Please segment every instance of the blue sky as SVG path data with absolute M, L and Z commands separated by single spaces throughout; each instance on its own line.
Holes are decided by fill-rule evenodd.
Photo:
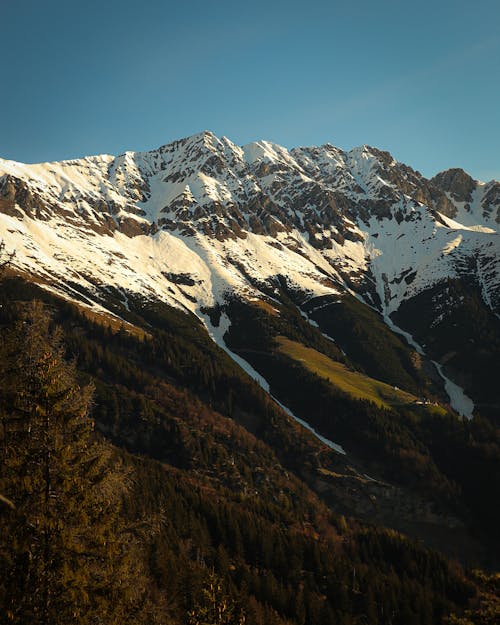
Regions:
M 2 27 L 0 77 L 0 157 L 29 162 L 56 160 L 104 152 L 114 154 L 129 150 L 147 150 L 207 128 L 240 144 L 263 138 L 289 147 L 330 142 L 344 150 L 364 143 L 388 150 L 396 157 L 429 176 L 449 167 L 460 166 L 479 179 L 500 178 L 500 2 L 496 0 L 447 0 L 315 1 L 193 1 L 65 0 L 0 0 Z

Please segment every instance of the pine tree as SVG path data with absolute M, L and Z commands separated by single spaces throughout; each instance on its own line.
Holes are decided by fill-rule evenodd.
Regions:
M 126 583 L 122 584 L 124 567 L 132 573 L 123 548 L 123 535 L 117 513 L 124 488 L 123 477 L 118 470 L 108 472 L 110 449 L 93 434 L 93 424 L 88 415 L 93 388 L 78 385 L 74 362 L 66 362 L 60 331 L 50 331 L 50 317 L 40 303 L 33 302 L 26 307 L 20 320 L 11 331 L 3 331 L 0 346 L 0 393 L 1 443 L 0 492 L 13 503 L 14 508 L 1 507 L 0 569 L 5 572 L 0 581 L 0 598 L 1 622 L 38 625 L 105 622 L 110 625 L 118 621 L 127 605 L 137 600 Z
M 212 570 L 206 575 L 200 597 L 194 608 L 189 612 L 188 619 L 189 625 L 244 625 L 245 621 L 245 617 L 242 611 L 238 609 L 235 603 L 227 594 L 224 590 L 221 579 Z

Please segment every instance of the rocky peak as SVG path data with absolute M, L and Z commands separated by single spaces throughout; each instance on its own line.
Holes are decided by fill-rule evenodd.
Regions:
M 429 181 L 434 185 L 443 191 L 450 194 L 453 200 L 460 202 L 466 202 L 468 203 L 472 201 L 472 194 L 477 185 L 476 181 L 462 169 L 458 168 L 452 168 L 437 174 Z

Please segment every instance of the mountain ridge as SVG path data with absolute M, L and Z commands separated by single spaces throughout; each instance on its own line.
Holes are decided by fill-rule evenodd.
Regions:
M 154 148 L 142 150 L 127 150 L 118 154 L 111 154 L 110 152 L 94 153 L 84 156 L 70 157 L 61 159 L 30 162 L 19 161 L 15 159 L 4 158 L 0 157 L 0 163 L 9 163 L 28 166 L 45 165 L 60 163 L 73 163 L 84 160 L 115 159 L 130 154 L 147 154 L 160 151 L 164 148 L 177 143 L 190 139 L 203 138 L 207 136 L 235 144 L 226 135 L 222 135 L 219 139 L 215 133 L 208 129 L 206 129 L 179 139 L 175 139 Z M 329 141 L 319 145 L 303 146 L 294 146 L 289 149 L 276 142 L 263 139 L 259 139 L 242 144 L 239 148 L 243 149 L 247 146 L 265 143 L 282 149 L 291 152 L 295 150 L 307 150 L 323 148 L 332 148 L 337 151 L 347 153 L 355 151 L 370 150 L 374 150 L 387 155 L 396 163 L 402 163 L 402 161 L 397 161 L 392 155 L 389 150 L 381 149 L 366 143 L 348 149 L 338 148 Z M 432 176 L 426 179 L 431 181 L 448 172 L 461 172 L 476 183 L 484 184 L 500 182 L 498 179 L 484 180 L 474 179 L 469 173 L 459 166 L 453 166 L 439 171 Z M 424 177 L 417 169 L 416 173 Z

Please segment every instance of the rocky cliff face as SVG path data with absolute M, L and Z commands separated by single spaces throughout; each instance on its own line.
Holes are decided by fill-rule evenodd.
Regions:
M 459 217 L 465 222 L 479 218 L 484 222 L 495 224 L 496 229 L 500 223 L 500 182 L 493 180 L 486 184 L 472 179 L 468 174 L 461 169 L 450 169 L 436 175 L 430 182 L 435 187 L 443 191 L 460 211 Z
M 70 272 L 78 283 L 92 291 L 98 282 L 169 300 L 192 309 L 219 301 L 227 290 L 251 291 L 279 274 L 285 274 L 292 287 L 314 296 L 353 288 L 381 311 L 390 314 L 409 298 L 447 278 L 473 273 L 489 307 L 499 308 L 498 233 L 500 199 L 499 182 L 479 183 L 460 170 L 448 170 L 429 181 L 385 152 L 366 146 L 346 152 L 327 144 L 319 147 L 287 149 L 264 141 L 240 147 L 207 131 L 145 153 L 129 153 L 116 157 L 105 155 L 55 163 L 28 165 L 0 160 L 0 201 L 2 236 L 17 252 L 17 267 L 39 274 L 52 281 Z M 175 273 L 192 273 L 197 286 L 188 298 L 164 281 L 171 265 Z M 43 249 L 50 238 L 50 250 Z

